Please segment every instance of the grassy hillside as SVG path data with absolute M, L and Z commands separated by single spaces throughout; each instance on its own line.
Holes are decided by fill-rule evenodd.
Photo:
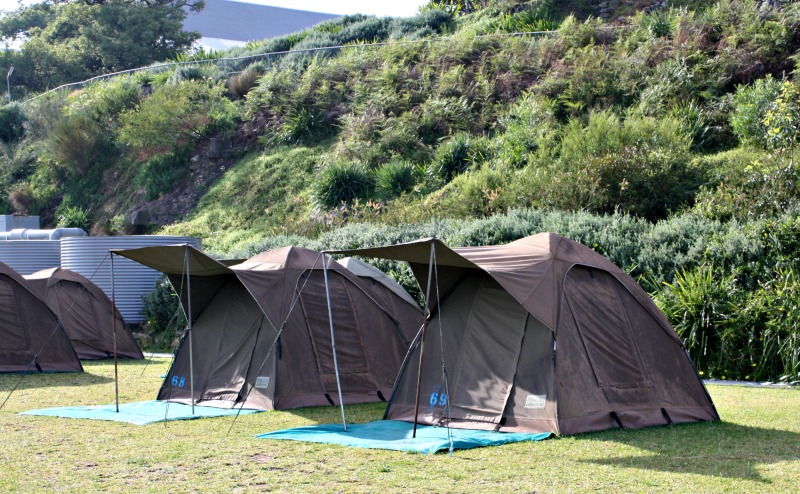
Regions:
M 656 297 L 704 371 L 715 375 L 796 379 L 800 373 L 800 336 L 794 315 L 800 299 L 797 204 L 800 193 L 794 155 L 800 126 L 800 86 L 795 75 L 800 36 L 800 7 L 797 3 L 742 0 L 671 2 L 620 2 L 496 0 L 470 13 L 429 9 L 413 19 L 349 16 L 288 36 L 255 43 L 223 53 L 201 53 L 180 59 L 194 64 L 148 70 L 0 107 L 0 204 L 7 212 L 43 214 L 45 225 L 88 226 L 97 234 L 125 233 L 125 216 L 144 209 L 153 221 L 148 231 L 201 236 L 207 249 L 219 255 L 243 255 L 288 241 L 317 247 L 386 242 L 434 234 L 454 244 L 497 243 L 548 228 L 590 245 L 630 271 Z M 400 279 L 408 279 L 398 266 L 386 266 Z

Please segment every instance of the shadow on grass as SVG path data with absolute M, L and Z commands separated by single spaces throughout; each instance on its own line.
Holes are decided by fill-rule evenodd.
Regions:
M 592 441 L 615 442 L 649 451 L 640 455 L 579 460 L 585 463 L 676 473 L 691 473 L 710 476 L 750 480 L 767 484 L 772 482 L 759 474 L 758 466 L 800 459 L 800 433 L 776 429 L 752 427 L 726 422 L 710 422 L 678 425 L 635 430 L 618 430 L 578 435 L 574 439 Z
M 40 373 L 18 374 L 0 374 L 0 395 L 10 392 L 14 389 L 18 390 L 42 388 L 69 386 L 84 386 L 109 383 L 114 381 L 109 377 L 91 373 L 86 371 L 81 373 L 74 372 L 68 373 Z
M 342 424 L 341 408 L 337 405 L 335 406 L 311 407 L 292 409 L 282 411 L 319 424 Z M 348 423 L 363 423 L 382 419 L 386 407 L 386 403 L 382 402 L 377 403 L 355 404 L 345 406 L 346 418 Z

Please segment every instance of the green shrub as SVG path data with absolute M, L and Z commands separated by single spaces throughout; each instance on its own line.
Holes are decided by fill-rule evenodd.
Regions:
M 105 132 L 112 132 L 116 130 L 119 113 L 135 108 L 138 103 L 143 86 L 141 76 L 137 77 L 117 77 L 110 80 L 98 81 L 89 85 L 81 91 L 71 94 L 67 97 L 63 111 L 64 115 L 86 114 Z
M 300 107 L 292 110 L 286 114 L 277 134 L 278 141 L 283 144 L 300 143 L 307 143 L 312 144 L 316 141 L 321 139 L 334 130 L 325 120 L 323 115 L 315 108 Z
M 780 92 L 772 106 L 766 113 L 763 122 L 767 129 L 767 141 L 769 148 L 777 151 L 779 155 L 787 161 L 790 167 L 794 165 L 794 157 L 800 134 L 800 85 L 792 81 L 784 81 L 781 85 Z
M 217 81 L 222 79 L 223 74 L 216 64 L 207 64 L 201 65 L 194 64 L 190 65 L 183 65 L 176 67 L 166 82 L 170 84 L 178 84 L 182 82 L 194 80 L 199 81 L 206 79 Z
M 557 146 L 556 134 L 560 127 L 555 117 L 555 104 L 550 100 L 525 93 L 514 103 L 506 115 L 500 117 L 498 121 L 503 131 L 494 137 L 492 143 L 497 157 L 501 163 L 517 168 L 529 165 L 536 167 L 549 164 L 556 158 Z
M 504 32 L 514 33 L 525 32 L 550 31 L 556 30 L 560 27 L 560 22 L 556 20 L 552 10 L 552 1 L 541 1 L 535 3 L 535 9 L 527 9 L 511 14 L 504 14 L 492 20 L 489 24 L 489 29 Z
M 0 140 L 7 143 L 21 139 L 24 134 L 24 124 L 26 117 L 20 105 L 16 103 L 11 103 L 0 106 Z
M 753 161 L 738 174 L 730 174 L 730 182 L 723 181 L 712 187 L 706 187 L 698 193 L 695 211 L 710 218 L 725 220 L 733 219 L 745 221 L 776 216 L 791 210 L 795 207 L 800 196 L 800 171 L 782 158 L 778 158 L 770 161 Z
M 89 211 L 77 206 L 62 206 L 57 210 L 56 215 L 57 219 L 56 226 L 60 228 L 62 227 L 69 228 L 80 228 L 88 232 L 92 223 L 92 218 Z
M 692 203 L 695 192 L 703 182 L 701 171 L 690 167 L 690 139 L 683 134 L 680 122 L 669 118 L 631 117 L 622 122 L 610 112 L 591 113 L 585 128 L 578 120 L 572 119 L 564 129 L 560 147 L 561 157 L 547 172 L 541 171 L 536 178 L 541 194 L 536 203 L 565 210 L 585 209 L 597 213 L 610 213 L 617 210 L 655 221 Z
M 692 359 L 699 368 L 708 370 L 716 377 L 722 377 L 728 369 L 726 350 L 733 343 L 723 338 L 738 307 L 737 293 L 734 276 L 730 275 L 718 275 L 712 265 L 703 265 L 694 270 L 679 272 L 673 283 L 665 283 L 661 291 L 656 294 L 655 301 L 671 322 L 678 335 L 683 341 Z
M 483 163 L 488 153 L 488 146 L 485 140 L 477 138 L 465 133 L 458 133 L 437 147 L 432 160 L 428 167 L 428 179 L 432 186 L 440 186 L 448 183 L 456 176 L 469 170 L 473 165 Z
M 411 192 L 418 183 L 418 173 L 417 168 L 413 163 L 406 161 L 392 161 L 375 169 L 375 181 L 376 191 L 379 196 L 385 198 L 391 198 L 401 196 L 402 194 Z
M 368 170 L 360 162 L 335 162 L 323 167 L 318 179 L 313 186 L 313 197 L 317 206 L 324 209 L 329 209 L 337 207 L 343 204 L 350 205 L 356 200 L 369 198 L 372 194 L 375 186 L 373 178 Z
M 120 116 L 121 127 L 119 133 L 120 141 L 131 147 L 139 159 L 146 159 L 151 156 L 193 144 L 199 139 L 208 135 L 220 133 L 233 129 L 238 120 L 238 109 L 235 104 L 223 96 L 225 90 L 222 84 L 191 80 L 172 85 L 158 86 L 136 109 L 123 112 Z
M 768 143 L 767 128 L 764 122 L 765 117 L 773 106 L 780 93 L 781 87 L 781 81 L 768 76 L 758 80 L 749 86 L 738 86 L 735 93 L 731 96 L 733 111 L 730 117 L 730 124 L 734 133 L 742 143 L 767 149 Z
M 764 325 L 760 343 L 762 351 L 755 363 L 756 371 L 763 377 L 775 377 L 780 375 L 779 380 L 786 382 L 800 380 L 800 276 L 798 276 L 796 264 L 776 269 L 774 278 L 752 297 L 759 309 L 766 312 L 765 317 L 760 318 Z
M 144 188 L 146 200 L 150 201 L 158 198 L 161 194 L 169 192 L 181 181 L 186 179 L 186 174 L 189 164 L 189 153 L 185 150 L 178 149 L 173 152 L 161 154 L 152 157 L 140 165 L 134 182 L 134 186 Z
M 146 321 L 144 329 L 147 334 L 152 337 L 154 342 L 152 350 L 158 350 L 167 351 L 172 350 L 172 341 L 182 336 L 187 323 L 185 316 L 177 295 L 167 277 L 163 276 L 155 283 L 154 289 L 151 293 L 143 298 L 142 314 Z

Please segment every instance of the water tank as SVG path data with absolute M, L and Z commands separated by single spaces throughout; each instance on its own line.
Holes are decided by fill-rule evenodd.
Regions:
M 188 244 L 200 249 L 202 244 L 199 239 L 188 237 L 143 235 L 137 236 L 71 237 L 61 238 L 61 267 L 78 272 L 95 283 L 110 297 L 112 296 L 112 281 L 109 249 L 125 249 L 163 245 Z M 114 256 L 114 289 L 117 306 L 126 322 L 131 323 L 143 322 L 144 318 L 140 313 L 143 306 L 142 298 L 153 290 L 155 282 L 161 275 L 159 272 L 120 256 Z
M 27 275 L 43 269 L 58 267 L 60 263 L 60 241 L 56 240 L 2 240 L 0 243 L 0 261 L 11 267 L 21 275 Z
M 6 232 L 15 229 L 25 228 L 26 229 L 38 229 L 40 226 L 40 221 L 39 216 L 27 216 L 5 215 L 0 215 L 0 232 Z

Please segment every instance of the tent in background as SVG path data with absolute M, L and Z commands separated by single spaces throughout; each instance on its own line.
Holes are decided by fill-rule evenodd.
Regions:
M 583 245 L 551 233 L 542 233 L 499 246 L 450 248 L 434 238 L 392 246 L 350 250 L 341 253 L 408 261 L 421 287 L 427 285 L 429 274 L 433 282 L 427 335 L 414 341 L 398 378 L 384 418 L 427 424 L 490 430 L 568 434 L 618 427 L 630 428 L 718 419 L 718 414 L 678 336 L 663 315 L 636 282 L 607 259 Z M 420 407 L 415 403 L 421 359 Z
M 158 399 L 209 406 L 278 409 L 335 404 L 339 402 L 321 253 L 291 246 L 267 251 L 231 267 L 216 261 L 194 248 L 180 245 L 112 251 L 165 273 L 180 296 L 182 305 L 191 318 L 191 329 L 183 339 L 171 368 L 158 395 Z M 327 270 L 335 329 L 336 354 L 344 404 L 384 400 L 389 394 L 410 342 L 421 324 L 422 316 L 416 304 L 397 296 L 386 284 L 362 279 L 338 264 L 330 262 Z
M 0 372 L 82 372 L 83 368 L 63 328 L 55 315 L 21 276 L 5 264 L 0 263 Z
M 125 326 L 122 316 L 105 293 L 91 281 L 76 272 L 60 268 L 52 268 L 39 271 L 24 277 L 61 321 L 79 358 L 84 359 L 101 359 L 114 357 L 115 351 L 118 357 L 142 359 L 143 355 L 131 333 Z M 116 343 L 114 334 L 112 327 L 116 332 Z

